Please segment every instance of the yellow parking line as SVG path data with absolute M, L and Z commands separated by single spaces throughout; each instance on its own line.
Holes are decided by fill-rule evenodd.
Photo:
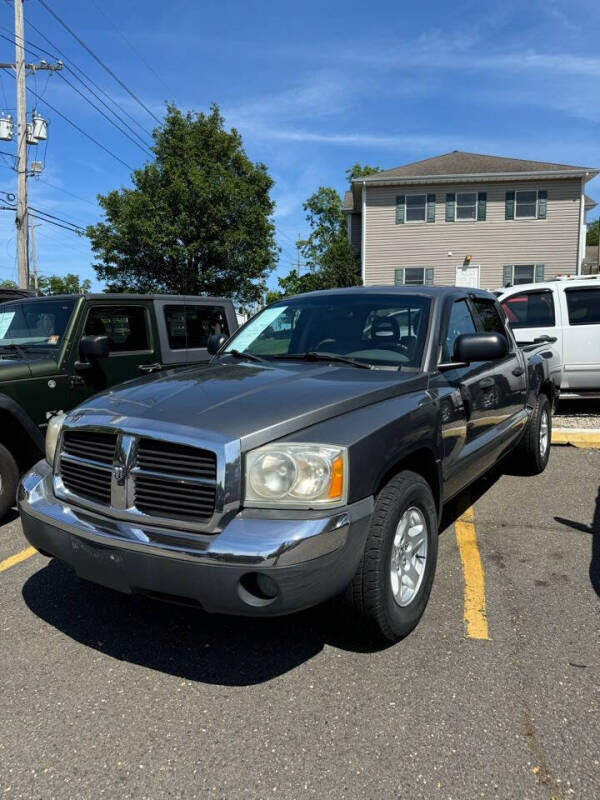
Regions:
M 461 558 L 465 583 L 464 592 L 464 617 L 467 636 L 471 638 L 482 639 L 489 639 L 486 611 L 485 586 L 483 569 L 478 546 L 474 523 L 474 515 L 473 508 L 469 507 L 456 522 L 455 527 L 456 537 Z
M 33 547 L 29 547 L 11 556 L 0 562 L 0 573 L 18 564 L 36 554 L 37 550 Z
M 552 431 L 552 444 L 569 444 L 579 448 L 594 449 L 600 449 L 600 433 L 594 430 L 586 431 L 570 431 L 566 429 Z

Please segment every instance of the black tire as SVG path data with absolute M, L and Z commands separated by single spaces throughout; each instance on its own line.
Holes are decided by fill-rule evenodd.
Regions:
M 532 413 L 526 430 L 515 452 L 515 464 L 523 471 L 530 475 L 537 475 L 544 471 L 547 465 L 550 454 L 552 427 L 552 414 L 549 400 L 545 394 L 539 394 L 535 408 Z M 543 424 L 544 418 L 547 422 L 546 443 L 543 449 L 541 445 Z
M 16 496 L 19 477 L 19 468 L 13 456 L 7 448 L 0 444 L 0 519 L 4 518 L 8 511 L 16 503 Z
M 362 617 L 370 634 L 393 643 L 404 637 L 416 626 L 426 607 L 434 577 L 437 559 L 438 525 L 435 501 L 430 487 L 423 477 L 414 472 L 403 471 L 390 480 L 378 496 L 371 521 L 363 555 L 356 573 L 346 592 L 346 600 Z M 416 593 L 408 604 L 402 605 L 395 599 L 391 573 L 393 544 L 400 521 L 405 513 L 416 507 L 426 523 L 427 555 Z

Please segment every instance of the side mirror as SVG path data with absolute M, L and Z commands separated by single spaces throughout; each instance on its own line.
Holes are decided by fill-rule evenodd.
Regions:
M 110 345 L 108 337 L 104 335 L 88 335 L 81 338 L 79 348 L 80 358 L 95 359 L 107 357 L 110 351 Z
M 477 333 L 475 334 L 461 334 L 456 338 L 454 346 L 454 361 L 464 363 L 492 361 L 501 359 L 508 354 L 509 348 L 507 339 L 504 335 L 497 333 Z
M 223 334 L 214 334 L 209 336 L 207 344 L 207 350 L 210 355 L 215 355 L 225 343 L 227 341 L 228 337 Z

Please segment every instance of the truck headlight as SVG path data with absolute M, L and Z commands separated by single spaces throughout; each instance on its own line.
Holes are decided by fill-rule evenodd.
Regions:
M 46 459 L 51 466 L 53 465 L 56 448 L 60 432 L 67 414 L 59 413 L 49 419 L 46 432 L 45 445 L 45 449 Z
M 245 505 L 257 507 L 317 507 L 342 505 L 346 502 L 348 477 L 347 448 L 333 445 L 283 443 L 267 445 L 249 452 L 246 456 Z

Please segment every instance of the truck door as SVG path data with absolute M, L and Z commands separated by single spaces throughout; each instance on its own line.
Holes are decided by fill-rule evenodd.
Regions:
M 600 391 L 600 286 L 591 286 L 565 287 L 566 317 L 563 333 L 563 359 L 564 363 L 563 386 L 567 393 L 571 389 L 581 391 Z
M 107 358 L 97 359 L 88 370 L 78 371 L 75 365 L 77 358 L 76 351 L 71 361 L 69 382 L 71 394 L 71 405 L 75 406 L 96 393 L 112 386 L 140 376 L 157 362 L 157 350 L 154 333 L 151 328 L 148 306 L 142 302 L 110 303 L 92 301 L 84 312 L 84 319 L 80 335 L 105 335 L 109 338 L 110 352 Z

